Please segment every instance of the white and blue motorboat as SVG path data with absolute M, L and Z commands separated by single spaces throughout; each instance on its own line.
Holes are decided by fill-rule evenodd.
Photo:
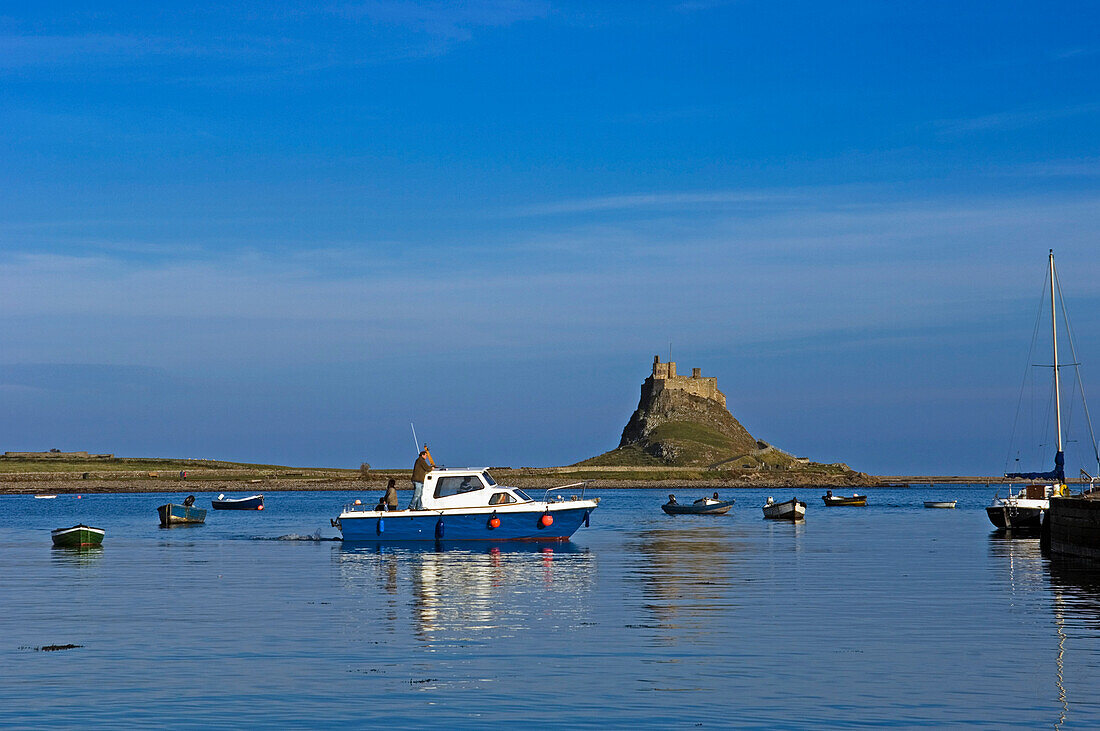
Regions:
M 599 505 L 599 498 L 585 498 L 585 482 L 547 489 L 542 500 L 531 499 L 522 489 L 497 484 L 486 469 L 434 469 L 425 476 L 421 510 L 379 511 L 358 502 L 347 505 L 332 524 L 340 530 L 344 541 L 516 541 L 563 541 L 568 539 L 583 525 L 588 526 L 592 511 Z

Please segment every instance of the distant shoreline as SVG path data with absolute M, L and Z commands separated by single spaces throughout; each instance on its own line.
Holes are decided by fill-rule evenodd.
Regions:
M 0 495 L 71 494 L 116 494 L 139 493 L 167 494 L 270 493 L 294 491 L 318 491 L 364 493 L 383 493 L 388 478 L 354 479 L 343 478 L 263 479 L 258 481 L 205 479 L 187 480 L 156 478 L 109 479 L 73 479 L 69 477 L 50 479 L 12 480 L 0 478 Z M 753 489 L 830 489 L 845 492 L 953 484 L 988 484 L 991 488 L 1007 484 L 1003 480 L 989 478 L 925 477 L 863 485 L 832 483 L 826 480 L 802 482 L 697 479 L 666 479 L 636 480 L 605 478 L 587 479 L 587 490 L 613 489 L 712 490 L 723 491 Z M 570 480 L 556 477 L 506 477 L 501 475 L 500 482 L 533 492 L 570 483 Z M 397 490 L 404 492 L 412 491 L 407 477 L 397 478 Z

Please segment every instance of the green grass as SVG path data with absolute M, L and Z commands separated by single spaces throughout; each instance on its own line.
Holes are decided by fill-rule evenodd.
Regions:
M 151 472 L 165 473 L 162 477 L 177 477 L 180 471 L 195 472 L 194 479 L 231 479 L 236 476 L 244 479 L 258 474 L 279 475 L 299 474 L 305 477 L 342 473 L 357 474 L 357 470 L 306 468 L 293 468 L 288 466 L 204 460 L 182 460 L 158 458 L 123 458 L 72 460 L 41 458 L 0 458 L 0 474 L 23 473 L 109 473 L 130 472 L 147 476 Z

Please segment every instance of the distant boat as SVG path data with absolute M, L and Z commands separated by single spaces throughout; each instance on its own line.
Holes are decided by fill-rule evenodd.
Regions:
M 217 499 L 212 500 L 212 507 L 216 510 L 258 510 L 262 511 L 264 508 L 264 494 L 259 494 L 241 498 L 226 498 L 224 494 L 219 494 Z
M 171 503 L 158 507 L 158 512 L 160 519 L 160 526 L 165 527 L 180 524 L 199 524 L 204 523 L 207 510 L 193 507 L 195 499 L 193 495 L 187 498 L 182 505 L 172 504 Z
M 763 507 L 764 517 L 768 519 L 785 520 L 799 520 L 804 518 L 806 511 L 806 504 L 797 500 L 796 498 L 780 503 L 775 503 L 772 497 L 768 497 L 766 503 Z
M 866 506 L 866 495 L 853 494 L 852 496 L 833 496 L 831 489 L 822 498 L 826 506 Z
M 736 501 L 730 500 L 723 501 L 712 497 L 702 498 L 690 504 L 682 504 L 675 502 L 674 495 L 669 495 L 670 501 L 660 507 L 668 515 L 686 514 L 709 515 L 719 515 L 726 514 Z
M 77 548 L 82 547 L 101 546 L 105 533 L 103 529 L 96 528 L 81 524 L 68 528 L 61 528 L 51 531 L 51 535 L 54 546 L 58 547 Z
M 924 501 L 924 508 L 947 509 L 953 509 L 956 507 L 957 501 L 951 500 L 953 501 Z
M 34 495 L 34 499 L 56 499 L 58 495 L 54 494 L 43 494 L 39 495 Z

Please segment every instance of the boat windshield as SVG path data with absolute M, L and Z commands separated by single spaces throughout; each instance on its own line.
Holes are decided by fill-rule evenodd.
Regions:
M 487 471 L 483 471 L 482 476 L 486 484 L 491 487 L 497 484 Z
M 533 501 L 525 492 L 520 489 L 516 488 L 512 488 L 513 493 L 517 496 L 524 501 Z

